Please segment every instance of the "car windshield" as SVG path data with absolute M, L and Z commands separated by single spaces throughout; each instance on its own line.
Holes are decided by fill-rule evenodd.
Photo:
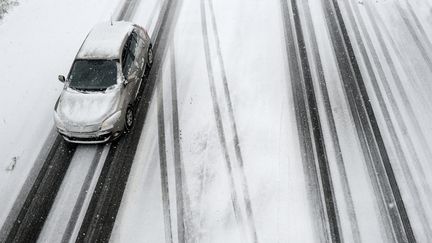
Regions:
M 69 77 L 69 87 L 73 89 L 91 91 L 100 91 L 104 90 L 113 85 L 117 83 L 117 69 L 115 60 L 76 60 L 73 65 Z

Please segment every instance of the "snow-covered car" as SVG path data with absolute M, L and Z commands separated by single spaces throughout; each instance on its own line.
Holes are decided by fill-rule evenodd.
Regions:
M 153 58 L 151 41 L 146 31 L 141 27 L 133 23 L 121 21 L 97 24 L 89 33 L 78 52 L 67 77 L 59 75 L 59 80 L 65 84 L 62 92 L 54 108 L 54 120 L 58 131 L 66 141 L 77 143 L 103 143 L 119 137 L 125 131 L 129 131 L 132 127 L 135 115 L 134 105 L 141 87 L 143 78 L 150 70 Z

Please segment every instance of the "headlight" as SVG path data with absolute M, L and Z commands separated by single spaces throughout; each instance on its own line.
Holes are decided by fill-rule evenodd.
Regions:
M 63 122 L 60 118 L 56 110 L 54 113 L 54 120 L 57 127 L 57 128 L 62 129 L 64 130 L 64 126 L 65 127 Z
M 120 119 L 121 115 L 121 111 L 117 111 L 105 120 L 102 124 L 100 130 L 108 130 L 113 128 L 116 122 Z

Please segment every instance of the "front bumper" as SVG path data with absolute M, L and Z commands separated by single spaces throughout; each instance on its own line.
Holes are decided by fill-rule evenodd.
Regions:
M 105 143 L 119 136 L 120 134 L 119 132 L 113 133 L 112 131 L 108 131 L 86 132 L 69 132 L 58 129 L 59 134 L 61 134 L 65 140 L 71 143 L 86 144 L 94 144 Z

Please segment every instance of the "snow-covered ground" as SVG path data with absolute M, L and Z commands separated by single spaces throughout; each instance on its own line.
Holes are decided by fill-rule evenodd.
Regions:
M 288 53 L 280 0 L 179 0 L 170 41 L 158 73 L 156 89 L 152 96 L 135 157 L 111 237 L 111 242 L 318 242 L 327 239 L 320 226 L 322 216 L 314 210 L 321 203 L 313 200 L 309 175 L 300 143 L 293 89 L 288 60 L 296 57 Z M 432 155 L 431 93 L 432 61 L 432 4 L 426 0 L 420 1 L 399 0 L 371 1 L 346 0 L 338 2 L 386 149 L 417 242 L 432 241 L 432 184 L 430 159 Z M 55 76 L 67 72 L 76 52 L 89 29 L 97 22 L 116 16 L 120 5 L 131 1 L 113 1 L 102 5 L 94 0 L 65 1 L 42 0 L 37 2 L 23 1 L 0 26 L 0 122 L 0 226 L 4 221 L 32 168 L 38 166 L 38 157 L 52 129 L 52 108 L 62 87 Z M 396 210 L 394 204 L 384 205 L 382 197 L 393 195 L 377 186 L 376 177 L 387 176 L 370 174 L 380 161 L 370 161 L 358 133 L 359 128 L 345 88 L 324 9 L 327 0 L 297 0 L 297 4 L 308 56 L 334 192 L 341 237 L 345 242 L 397 242 L 389 211 Z M 78 225 L 82 218 L 90 193 L 84 198 L 79 198 L 80 191 L 87 186 L 91 193 L 108 147 L 84 146 L 78 147 L 39 240 L 43 242 L 63 240 L 65 231 L 73 241 L 77 231 L 69 226 L 71 220 Z M 146 27 L 152 36 L 164 2 L 160 0 L 140 0 L 134 11 L 127 14 L 128 19 Z M 325 89 L 321 88 L 320 74 L 325 78 Z M 98 160 L 92 160 L 99 150 L 103 151 Z M 81 211 L 74 211 L 79 203 Z

